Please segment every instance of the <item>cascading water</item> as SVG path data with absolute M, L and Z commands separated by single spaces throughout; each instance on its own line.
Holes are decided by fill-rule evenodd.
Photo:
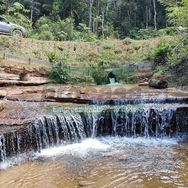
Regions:
M 42 117 L 26 127 L 27 128 L 11 133 L 7 133 L 0 135 L 0 161 L 4 161 L 10 157 L 22 153 L 32 151 L 39 152 L 43 149 L 59 145 L 71 143 L 76 143 L 86 138 L 93 137 L 111 136 L 144 137 L 172 137 L 182 133 L 188 133 L 188 108 L 186 104 L 181 107 L 181 105 L 170 104 L 166 105 L 154 105 L 146 104 L 144 105 L 101 106 L 88 106 L 81 112 L 66 111 L 62 110 L 62 113 Z

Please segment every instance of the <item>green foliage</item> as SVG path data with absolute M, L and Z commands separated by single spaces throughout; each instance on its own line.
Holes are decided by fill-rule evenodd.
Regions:
M 7 13 L 7 9 L 6 0 L 0 0 L 0 14 L 4 14 Z
M 169 55 L 173 54 L 172 53 L 172 51 L 174 47 L 174 45 L 171 45 L 166 43 L 162 43 L 158 45 L 151 53 L 150 55 L 149 53 L 149 58 L 147 59 L 153 59 L 156 64 L 163 64 L 167 62 L 168 60 Z
M 125 70 L 122 69 L 116 72 L 118 73 L 116 73 L 117 79 L 120 83 L 121 82 L 128 84 L 133 84 L 138 83 L 138 73 L 134 68 L 130 68 Z
M 60 57 L 56 54 L 58 53 L 52 52 L 51 52 L 47 54 L 49 62 L 52 63 L 58 62 L 59 58 Z
M 168 11 L 168 17 L 171 24 L 172 22 L 172 24 L 177 26 L 188 27 L 188 0 L 182 0 L 182 4 L 179 6 L 171 6 L 167 9 Z
M 0 50 L 3 50 L 10 47 L 10 45 L 9 41 L 7 37 L 1 36 L 0 41 Z
M 52 4 L 52 8 L 51 15 L 50 15 L 53 21 L 59 20 L 60 18 L 60 14 L 59 16 L 60 12 L 60 0 L 54 0 L 54 2 Z
M 130 35 L 132 38 L 139 39 L 139 40 L 142 39 L 146 39 L 144 40 L 157 37 L 166 36 L 168 35 L 173 36 L 178 34 L 177 28 L 175 27 L 169 27 L 162 29 L 158 30 L 146 29 L 141 29 L 137 32 L 135 32 Z
M 25 9 L 25 8 L 21 3 L 15 2 L 9 10 L 9 14 L 12 15 L 18 14 L 19 13 L 24 15 L 25 13 L 25 15 L 30 12 L 29 10 Z
M 52 31 L 51 24 L 51 20 L 47 17 L 42 17 L 36 22 L 34 31 L 32 32 L 31 37 L 34 38 L 42 40 L 54 40 L 54 37 Z
M 100 65 L 95 65 L 97 66 L 93 66 L 91 69 L 91 73 L 95 83 L 98 85 L 108 84 L 106 83 L 110 82 L 108 80 L 108 76 L 107 71 L 106 73 L 104 67 Z
M 69 68 L 63 63 L 65 62 L 61 62 L 59 63 L 54 63 L 52 66 L 51 72 L 50 73 L 49 78 L 55 82 L 56 83 L 63 84 L 67 83 L 70 78 L 69 72 Z
M 105 44 L 101 47 L 105 50 L 109 50 L 114 49 L 114 46 L 113 46 L 109 44 Z
M 25 9 L 25 7 L 21 4 L 17 2 L 12 5 L 12 6 L 9 10 L 9 14 L 6 15 L 6 16 L 9 21 L 22 26 L 29 30 L 31 30 L 31 23 L 28 17 L 27 16 L 29 12 L 29 10 Z
M 91 42 L 97 40 L 97 37 L 94 33 L 90 32 L 86 31 L 88 32 L 77 32 L 76 40 L 84 41 L 89 42 Z
M 54 40 L 54 37 L 52 32 L 47 30 L 44 30 L 43 32 L 39 34 L 38 39 L 41 40 L 48 40 L 46 41 Z
M 83 24 L 80 25 L 79 30 L 82 30 L 80 31 L 76 30 L 74 26 L 74 19 L 70 18 L 65 18 L 67 19 L 61 20 L 59 19 L 55 22 L 50 19 L 50 17 L 42 17 L 36 22 L 34 31 L 32 35 L 33 38 L 35 38 L 43 40 L 53 40 L 66 41 L 77 40 L 88 41 L 92 41 L 96 40 L 96 35 L 92 33 L 89 33 L 87 29 L 86 31 L 86 26 Z
M 56 26 L 54 23 L 54 33 L 57 34 L 57 38 L 60 40 L 73 40 L 75 39 L 74 26 L 74 20 L 71 18 L 66 18 L 65 20 L 61 20 L 58 22 L 57 22 Z
M 73 74 L 71 72 L 69 82 L 72 84 L 89 84 L 94 83 L 94 81 L 92 77 L 87 75 Z
M 147 39 L 157 37 L 158 35 L 157 31 L 149 29 L 140 29 L 138 32 L 138 37 L 140 37 L 140 39 Z
M 123 44 L 128 45 L 132 44 L 133 40 L 127 37 L 128 38 L 126 38 L 123 40 Z

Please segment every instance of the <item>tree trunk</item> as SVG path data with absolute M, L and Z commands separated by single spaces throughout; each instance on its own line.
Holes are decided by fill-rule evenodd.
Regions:
M 156 0 L 153 0 L 153 4 L 154 12 L 154 29 L 157 30 L 157 17 L 156 4 Z
M 89 32 L 93 31 L 92 30 L 92 12 L 93 4 L 93 0 L 89 0 Z
M 100 15 L 99 16 L 100 12 L 100 0 L 97 0 L 97 13 L 96 26 L 96 35 L 99 36 L 99 30 L 98 32 L 99 24 L 99 20 L 98 19 Z
M 30 19 L 32 25 L 33 22 L 33 14 L 34 4 L 33 0 L 31 2 L 31 10 Z
M 103 10 L 102 12 L 102 27 L 101 25 L 102 29 L 102 35 L 104 39 L 104 24 L 105 14 Z
M 149 25 L 148 22 L 148 6 L 146 6 L 146 28 L 147 30 Z

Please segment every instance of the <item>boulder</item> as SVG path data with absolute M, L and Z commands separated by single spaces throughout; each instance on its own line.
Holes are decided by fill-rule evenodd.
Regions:
M 168 88 L 168 82 L 164 80 L 152 79 L 150 79 L 149 84 L 150 87 L 158 89 L 163 89 Z

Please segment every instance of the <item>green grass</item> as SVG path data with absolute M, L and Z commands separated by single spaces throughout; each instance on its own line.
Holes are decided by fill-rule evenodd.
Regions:
M 165 37 L 157 38 L 146 40 L 134 40 L 130 39 L 120 40 L 105 40 L 90 42 L 86 42 L 60 41 L 62 42 L 56 41 L 43 41 L 26 38 L 20 38 L 22 39 L 10 37 L 0 36 L 0 50 L 8 50 L 12 54 L 29 58 L 35 58 L 48 61 L 48 56 L 50 53 L 54 53 L 61 59 L 65 59 L 67 65 L 72 65 L 84 67 L 98 64 L 105 61 L 107 67 L 114 67 L 131 62 L 139 62 L 147 57 L 149 51 L 150 51 L 154 48 L 160 43 L 165 40 L 170 41 L 176 40 L 172 37 Z

